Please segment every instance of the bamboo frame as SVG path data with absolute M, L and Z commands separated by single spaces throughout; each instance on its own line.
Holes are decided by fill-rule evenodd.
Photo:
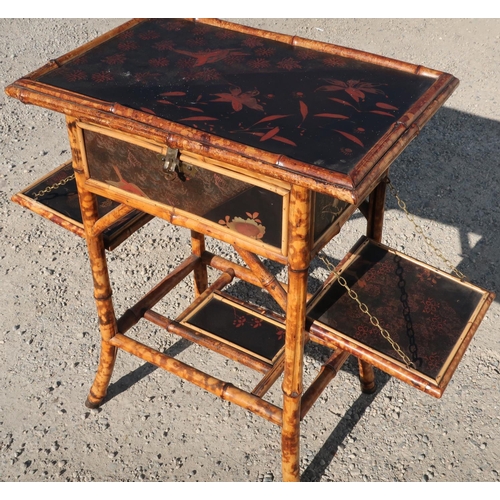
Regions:
M 192 255 L 186 259 L 145 295 L 133 306 L 125 311 L 118 321 L 118 331 L 123 334 L 135 325 L 143 318 L 145 313 L 155 305 L 194 270 L 200 261 L 199 257 Z
M 98 219 L 92 228 L 92 232 L 94 236 L 100 235 L 102 233 L 123 217 L 132 213 L 135 209 L 126 205 L 121 204 L 110 212 Z
M 276 301 L 283 310 L 286 310 L 287 298 L 287 294 L 286 292 L 277 279 L 262 263 L 257 256 L 245 250 L 235 246 L 235 249 L 251 270 L 258 279 L 262 286 Z
M 332 355 L 322 367 L 315 379 L 308 388 L 302 397 L 300 418 L 303 419 L 318 398 L 323 392 L 332 379 L 337 375 L 343 365 L 350 355 L 349 353 L 338 349 L 336 349 Z
M 107 265 L 106 257 L 102 235 L 93 236 L 93 226 L 99 219 L 96 196 L 84 189 L 85 175 L 83 169 L 83 161 L 80 151 L 76 121 L 70 117 L 66 118 L 70 145 L 72 150 L 73 164 L 79 197 L 89 257 L 94 285 L 94 296 L 96 304 L 101 335 L 101 352 L 97 374 L 86 401 L 86 407 L 94 408 L 100 405 L 106 394 L 113 370 L 117 353 L 117 348 L 111 345 L 110 341 L 117 332 L 117 324 L 112 301 L 112 292 Z
M 305 340 L 305 318 L 307 294 L 307 281 L 310 258 L 310 240 L 312 208 L 311 191 L 298 186 L 293 186 L 291 192 L 289 244 L 289 259 L 288 268 L 289 272 L 288 295 L 286 313 L 286 328 L 283 392 L 282 464 L 283 481 L 298 481 L 300 477 L 299 457 L 300 453 L 299 443 L 300 431 L 300 406 L 303 387 L 302 377 L 303 371 L 303 355 Z
M 200 258 L 194 269 L 194 292 L 196 298 L 207 289 L 208 283 L 207 265 L 201 260 L 201 258 L 205 251 L 205 239 L 204 235 L 192 230 L 191 233 L 191 239 L 192 253 Z
M 254 388 L 251 393 L 256 396 L 263 397 L 281 375 L 284 369 L 284 353 L 282 352 L 278 359 L 274 363 L 272 368 L 267 371 L 265 375 Z
M 159 352 L 141 343 L 127 337 L 121 334 L 117 334 L 109 341 L 114 347 L 122 349 L 181 378 L 198 386 L 222 399 L 236 404 L 256 414 L 277 425 L 282 426 L 282 410 L 274 405 L 264 400 L 234 386 L 230 383 L 222 381 L 165 354 Z

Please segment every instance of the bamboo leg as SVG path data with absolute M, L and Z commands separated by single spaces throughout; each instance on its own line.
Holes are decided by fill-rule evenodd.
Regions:
M 68 117 L 67 121 L 69 138 L 72 150 L 74 168 L 87 244 L 94 285 L 94 296 L 96 303 L 101 335 L 101 351 L 99 364 L 96 376 L 86 401 L 86 406 L 90 408 L 98 407 L 106 395 L 108 385 L 112 374 L 117 352 L 117 348 L 108 343 L 117 332 L 117 325 L 112 300 L 112 292 L 109 277 L 105 252 L 102 235 L 93 235 L 94 224 L 99 219 L 96 196 L 84 188 L 85 178 L 77 128 L 74 120 Z
M 386 187 L 386 180 L 387 176 L 384 176 L 378 185 L 374 189 L 370 195 L 367 222 L 367 228 L 366 233 L 368 237 L 378 242 L 381 242 L 385 207 Z
M 286 329 L 284 375 L 283 386 L 282 469 L 284 481 L 299 481 L 300 477 L 299 458 L 299 451 L 301 398 L 303 387 L 303 357 L 305 338 L 305 320 L 308 270 L 310 261 L 311 197 L 310 191 L 305 188 L 293 186 L 291 192 L 290 215 L 288 251 L 288 269 L 289 273 L 288 294 L 286 312 Z
M 195 267 L 194 272 L 194 283 L 195 297 L 197 297 L 204 292 L 208 285 L 208 281 L 207 268 L 206 264 L 200 261 Z M 191 232 L 192 253 L 200 258 L 205 250 L 205 240 L 204 235 L 193 230 Z
M 276 278 L 262 263 L 256 255 L 237 246 L 233 246 L 251 270 L 259 280 L 262 286 L 276 301 L 283 310 L 286 310 L 287 293 Z
M 385 207 L 386 185 L 386 176 L 384 176 L 380 182 L 370 195 L 367 222 L 367 236 L 378 242 L 381 242 Z M 376 381 L 373 366 L 366 362 L 358 359 L 360 384 L 363 393 L 370 394 L 376 391 Z

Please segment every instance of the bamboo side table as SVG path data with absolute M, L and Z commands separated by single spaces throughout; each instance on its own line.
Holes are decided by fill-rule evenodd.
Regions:
M 361 387 L 366 393 L 375 391 L 373 365 L 430 394 L 440 398 L 494 295 L 381 246 L 387 173 L 390 165 L 455 89 L 459 81 L 449 74 L 342 47 L 259 30 L 216 20 L 133 20 L 46 65 L 7 87 L 9 96 L 65 114 L 73 159 L 16 195 L 13 200 L 86 238 L 102 341 L 99 367 L 86 404 L 97 408 L 105 398 L 118 349 L 122 349 L 179 376 L 282 427 L 282 464 L 284 481 L 299 480 L 299 423 L 350 354 L 359 358 Z M 191 230 L 192 255 L 117 319 L 105 254 L 154 216 Z M 142 318 L 263 373 L 263 378 L 253 390 L 241 389 L 187 365 L 133 339 L 125 333 Z M 315 298 L 308 297 L 307 282 L 311 259 L 333 238 L 357 208 L 367 217 L 367 236 L 342 261 Z M 369 276 L 371 289 L 388 289 L 397 275 L 399 291 L 403 272 L 409 293 L 369 297 L 370 308 L 383 322 L 394 320 L 393 336 L 406 358 L 399 356 L 376 329 L 363 338 L 349 328 L 367 319 L 348 317 L 339 272 L 345 275 L 352 291 L 364 287 Z M 398 301 L 406 304 L 406 325 L 411 292 L 425 300 L 441 300 L 448 316 L 438 329 L 425 326 L 437 323 L 432 311 L 412 309 L 415 326 L 422 325 L 422 335 L 409 346 L 398 322 Z M 281 316 L 228 295 L 222 289 L 235 278 L 266 289 L 284 311 Z M 196 300 L 174 320 L 155 312 L 154 306 L 193 272 Z M 310 340 L 332 348 L 332 355 L 306 392 L 302 381 L 304 345 Z M 233 245 L 247 266 L 242 266 L 206 251 L 205 235 Z M 288 283 L 280 283 L 261 261 L 259 256 L 288 266 Z M 283 373 L 282 408 L 265 400 L 264 395 Z M 221 276 L 209 286 L 206 266 L 221 270 Z M 77 191 L 80 204 L 71 201 Z M 395 302 L 394 309 L 380 307 Z

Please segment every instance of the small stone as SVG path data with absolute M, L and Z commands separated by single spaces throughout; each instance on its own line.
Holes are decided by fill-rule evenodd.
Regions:
M 274 476 L 271 472 L 267 472 L 264 476 L 263 478 L 263 482 L 273 482 L 274 480 Z

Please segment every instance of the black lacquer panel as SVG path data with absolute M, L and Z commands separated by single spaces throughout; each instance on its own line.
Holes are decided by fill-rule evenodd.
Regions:
M 215 294 L 209 299 L 184 323 L 193 326 L 247 352 L 250 352 L 267 361 L 272 362 L 275 357 L 284 346 L 285 336 L 284 327 L 275 324 L 245 309 L 222 300 Z
M 188 173 L 177 173 L 171 178 L 166 178 L 163 169 L 164 159 L 162 155 L 144 147 L 88 130 L 83 130 L 86 156 L 90 177 L 136 195 L 154 200 L 199 216 L 253 239 L 261 241 L 280 249 L 282 245 L 283 207 L 283 196 L 267 190 L 213 171 L 191 165 Z
M 435 379 L 445 364 L 485 293 L 388 251 L 369 241 L 361 250 L 359 254 L 342 273 L 348 284 L 368 307 L 370 313 L 379 319 L 381 326 L 387 330 L 420 372 Z M 377 351 L 383 353 L 401 362 L 400 358 L 377 328 L 370 323 L 368 316 L 362 313 L 357 304 L 336 280 L 315 305 L 307 316 Z
M 39 81 L 101 100 L 113 102 L 267 151 L 347 174 L 377 141 L 433 83 L 435 79 L 378 66 L 229 30 L 188 21 L 155 19 L 143 22 L 90 50 L 83 55 L 40 77 Z

